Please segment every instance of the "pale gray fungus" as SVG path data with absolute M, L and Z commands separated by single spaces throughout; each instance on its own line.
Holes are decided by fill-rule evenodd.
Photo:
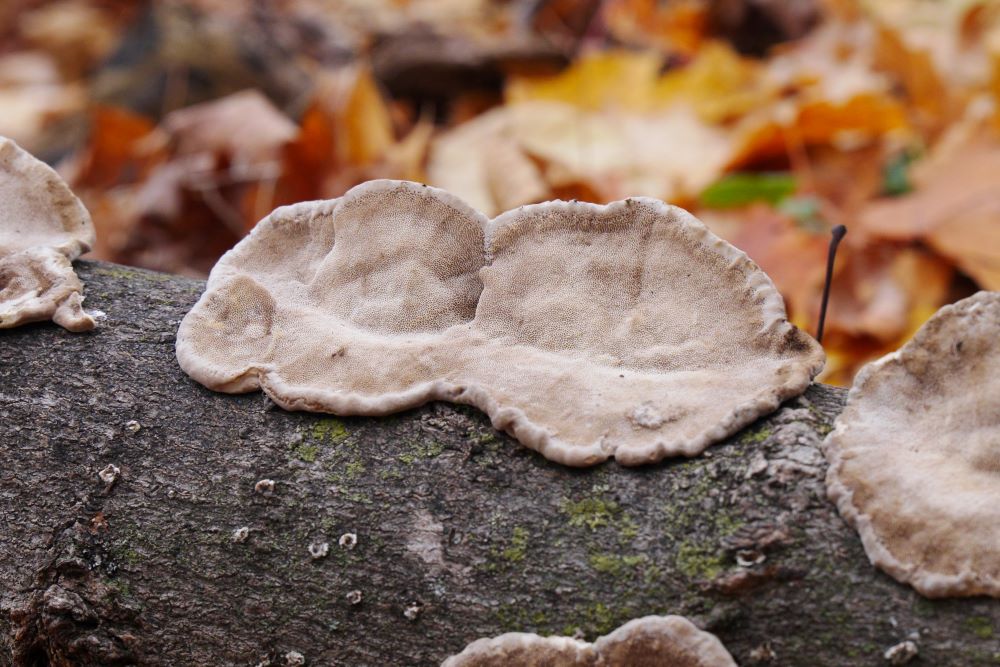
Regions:
M 409 182 L 374 181 L 358 186 L 337 200 L 304 203 L 276 210 L 215 265 L 204 294 L 180 324 L 176 352 L 182 368 L 197 381 L 217 391 L 244 392 L 262 388 L 281 408 L 351 415 L 385 416 L 435 399 L 474 405 L 488 413 L 493 423 L 545 457 L 567 465 L 589 466 L 611 457 L 626 465 L 640 465 L 675 456 L 694 456 L 802 392 L 823 365 L 824 355 L 816 341 L 787 322 L 783 300 L 766 274 L 743 253 L 714 235 L 687 211 L 653 199 L 635 198 L 604 205 L 557 201 L 517 208 L 490 220 L 447 192 Z
M 91 248 L 95 241 L 95 233 L 88 211 L 55 171 L 6 138 L 0 136 L 0 330 L 35 321 L 51 320 L 69 331 L 83 331 L 93 329 L 96 323 L 93 317 L 83 310 L 82 283 L 73 270 L 71 261 Z

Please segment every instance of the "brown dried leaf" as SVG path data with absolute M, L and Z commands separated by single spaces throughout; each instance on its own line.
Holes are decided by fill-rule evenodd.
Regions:
M 911 194 L 895 199 L 879 200 L 868 206 L 859 217 L 861 229 L 872 237 L 899 241 L 922 240 L 955 263 L 982 287 L 988 289 L 1000 289 L 1000 140 L 988 129 L 972 130 L 957 125 L 928 158 L 913 169 L 911 175 L 916 189 Z
M 246 90 L 217 100 L 188 107 L 168 114 L 162 123 L 175 145 L 177 154 L 209 153 L 230 160 L 237 166 L 247 166 L 275 160 L 286 145 L 296 137 L 299 128 L 257 90 Z

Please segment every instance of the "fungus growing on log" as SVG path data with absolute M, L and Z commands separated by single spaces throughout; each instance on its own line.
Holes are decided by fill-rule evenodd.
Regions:
M 1000 598 L 1000 393 L 996 389 L 1000 368 L 1000 292 L 982 292 L 939 310 L 903 348 L 861 369 L 849 394 L 847 404 L 823 446 L 830 465 L 827 477 L 828 494 L 844 517 L 859 533 L 871 563 L 928 597 L 987 595 Z
M 14 327 L 26 323 L 51 319 L 57 324 L 70 331 L 92 330 L 96 321 L 82 309 L 82 283 L 73 271 L 71 260 L 90 249 L 95 240 L 93 227 L 87 210 L 53 169 L 30 155 L 11 140 L 0 137 L 0 329 Z
M 700 630 L 683 616 L 647 616 L 627 623 L 592 644 L 566 637 L 543 637 L 527 633 L 508 633 L 495 638 L 480 639 L 470 644 L 459 654 L 447 659 L 441 667 L 735 667 L 736 663 L 715 635 Z
M 576 467 L 595 464 L 612 456 L 629 466 L 679 455 L 693 456 L 804 391 L 823 363 L 823 351 L 813 339 L 787 322 L 783 301 L 768 278 L 746 255 L 715 236 L 688 212 L 653 199 L 638 198 L 602 205 L 558 201 L 522 207 L 490 220 L 445 191 L 408 182 L 373 181 L 357 187 L 338 200 L 305 203 L 277 209 L 215 265 L 202 298 L 182 321 L 177 340 L 177 358 L 187 374 L 211 389 L 238 393 L 261 388 L 282 408 L 349 415 L 385 415 L 437 399 L 474 405 L 488 413 L 494 425 L 551 460 Z

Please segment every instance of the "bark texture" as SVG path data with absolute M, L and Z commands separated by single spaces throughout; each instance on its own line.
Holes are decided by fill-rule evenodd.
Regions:
M 179 320 L 199 296 L 203 282 L 83 261 L 77 268 L 87 287 L 87 307 L 108 313 L 97 331 L 76 335 L 46 323 L 0 333 L 0 665 L 295 665 L 391 666 L 435 665 L 476 638 L 514 630 L 596 637 L 633 618 L 649 614 L 683 614 L 719 636 L 741 665 L 881 665 L 885 650 L 910 638 L 920 651 L 911 665 L 995 665 L 1000 659 L 1000 600 L 927 600 L 870 567 L 857 538 L 825 498 L 820 442 L 843 403 L 845 391 L 820 385 L 701 457 L 632 470 L 610 463 L 582 471 L 551 464 L 492 428 L 479 411 L 436 403 L 386 419 L 340 418 L 278 410 L 261 393 L 236 396 L 211 393 L 185 377 L 174 360 L 174 336 Z

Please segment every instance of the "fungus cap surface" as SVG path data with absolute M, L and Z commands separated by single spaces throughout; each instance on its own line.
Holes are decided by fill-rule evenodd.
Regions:
M 495 638 L 481 639 L 470 644 L 460 653 L 446 660 L 441 667 L 735 667 L 735 662 L 715 635 L 700 630 L 685 618 L 678 616 L 647 616 L 629 622 L 591 644 L 566 637 L 543 637 L 527 633 L 508 633 Z
M 816 342 L 786 321 L 783 301 L 765 274 L 741 252 L 718 238 L 687 212 L 652 199 L 636 198 L 603 206 L 573 202 L 553 202 L 522 207 L 491 220 L 444 191 L 408 182 L 372 180 L 335 201 L 305 203 L 276 210 L 214 267 L 203 297 L 181 323 L 176 350 L 181 367 L 197 381 L 219 391 L 248 391 L 261 387 L 283 408 L 378 416 L 439 399 L 474 405 L 488 413 L 494 424 L 548 458 L 569 465 L 591 465 L 612 456 L 630 466 L 679 455 L 693 456 L 803 391 L 822 365 L 824 355 Z
M 903 348 L 867 366 L 858 374 L 845 407 L 823 447 L 830 464 L 827 476 L 828 497 L 836 503 L 842 516 L 858 531 L 871 562 L 895 578 L 909 584 L 928 597 L 986 595 L 1000 597 L 1000 343 L 1000 292 L 982 292 L 939 310 Z
M 94 328 L 94 319 L 82 309 L 82 284 L 72 269 L 71 260 L 90 249 L 94 242 L 94 229 L 88 212 L 56 172 L 6 138 L 0 137 L 0 329 L 50 318 L 66 329 L 77 331 Z

